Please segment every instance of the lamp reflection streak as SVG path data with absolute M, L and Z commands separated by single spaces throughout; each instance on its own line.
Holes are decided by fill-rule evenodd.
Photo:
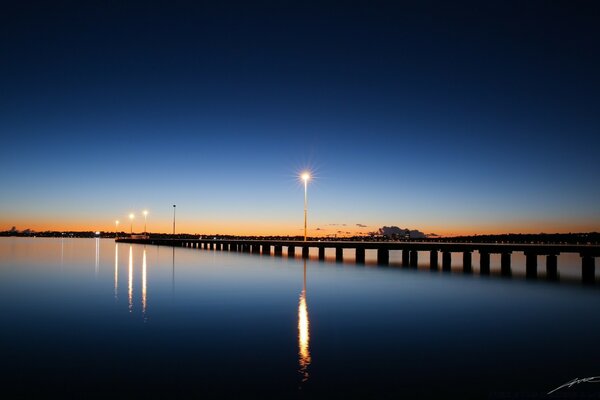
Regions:
M 95 242 L 95 275 L 96 279 L 98 277 L 99 269 L 99 243 L 100 239 L 96 237 Z
M 143 254 L 142 276 L 142 312 L 145 316 L 147 304 L 147 269 L 146 254 L 146 250 L 144 247 Z
M 310 339 L 309 322 L 309 318 L 306 297 L 306 260 L 304 263 L 304 282 L 303 289 L 300 295 L 298 310 L 298 343 L 299 349 L 298 353 L 299 357 L 299 371 L 303 382 L 307 381 L 309 377 L 308 368 L 311 363 L 311 358 L 309 346 Z
M 114 283 L 114 292 L 115 300 L 118 300 L 118 243 L 115 243 L 115 264 Z
M 132 312 L 133 306 L 133 260 L 132 247 L 130 244 L 129 255 L 129 267 L 128 284 L 128 288 L 129 308 L 129 312 Z

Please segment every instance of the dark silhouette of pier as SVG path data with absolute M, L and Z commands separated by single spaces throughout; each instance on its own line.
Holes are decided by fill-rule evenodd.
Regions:
M 536 278 L 538 274 L 538 256 L 546 256 L 546 277 L 551 280 L 558 279 L 558 255 L 565 253 L 578 253 L 581 258 L 582 282 L 595 283 L 595 258 L 600 256 L 600 246 L 579 244 L 529 244 L 483 243 L 412 242 L 370 242 L 324 241 L 270 240 L 203 239 L 128 238 L 117 238 L 116 242 L 134 243 L 239 252 L 279 256 L 283 256 L 283 248 L 286 247 L 288 257 L 295 257 L 296 249 L 300 250 L 303 258 L 309 258 L 309 248 L 318 248 L 318 258 L 324 261 L 326 248 L 335 249 L 335 257 L 337 261 L 344 261 L 344 249 L 355 249 L 355 263 L 365 263 L 365 250 L 376 250 L 378 265 L 389 265 L 390 251 L 400 251 L 402 255 L 402 266 L 417 267 L 419 252 L 429 252 L 429 260 L 430 268 L 436 270 L 440 267 L 439 260 L 441 254 L 441 270 L 450 271 L 452 266 L 452 253 L 462 253 L 463 257 L 462 267 L 466 273 L 472 271 L 472 252 L 478 252 L 480 256 L 480 275 L 490 274 L 490 254 L 500 254 L 501 274 L 511 275 L 511 253 L 516 252 L 524 253 L 526 261 L 526 278 Z

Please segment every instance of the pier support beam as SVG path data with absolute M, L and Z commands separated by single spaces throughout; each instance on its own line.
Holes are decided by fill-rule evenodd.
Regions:
M 546 269 L 547 279 L 550 280 L 558 280 L 557 259 L 557 255 L 553 254 L 551 255 L 547 255 L 546 260 Z
M 303 246 L 302 249 L 302 258 L 309 258 L 309 247 L 307 246 Z
M 595 283 L 595 259 L 592 255 L 582 254 L 582 282 L 588 284 Z
M 490 254 L 486 252 L 481 252 L 480 250 L 480 274 L 485 275 L 489 275 L 490 273 Z
M 536 278 L 537 276 L 537 254 L 535 253 L 527 252 L 529 253 L 525 253 L 526 259 L 526 277 L 529 278 Z
M 365 263 L 365 249 L 360 247 L 357 247 L 355 250 L 355 262 L 360 264 Z
M 339 247 L 336 247 L 336 261 L 341 262 L 343 261 L 343 248 Z
M 211 242 L 209 245 L 210 250 L 213 250 L 214 248 L 214 243 Z
M 288 246 L 288 250 L 287 253 L 289 258 L 294 258 L 295 256 L 295 246 Z
M 433 270 L 437 270 L 438 268 L 438 251 L 436 250 L 432 250 L 430 253 L 430 269 Z
M 410 266 L 413 267 L 417 267 L 418 265 L 418 252 L 415 250 L 411 250 L 410 253 Z
M 260 245 L 256 244 L 252 244 L 251 247 L 251 253 L 255 254 L 259 254 L 260 252 Z
M 444 251 L 442 254 L 442 269 L 445 271 L 450 271 L 451 269 L 451 253 L 447 251 Z
M 319 260 L 324 260 L 325 258 L 325 247 L 319 247 L 318 250 L 318 256 Z
M 270 255 L 271 247 L 270 245 L 263 244 L 262 247 L 262 254 L 265 255 Z
M 410 251 L 407 249 L 403 249 L 402 252 L 402 266 L 407 267 L 409 266 L 410 262 Z
M 501 275 L 508 276 L 512 275 L 511 274 L 511 253 L 509 252 L 503 252 L 505 253 L 501 253 Z
M 472 254 L 470 251 L 467 251 L 463 252 L 463 271 L 466 273 L 471 273 L 472 271 Z
M 280 245 L 275 245 L 274 248 L 274 255 L 277 256 L 281 256 L 282 254 L 282 246 Z
M 222 243 L 216 243 L 216 250 L 222 250 Z
M 378 264 L 383 265 L 388 265 L 389 263 L 389 250 L 386 248 L 381 248 L 377 250 L 377 260 Z

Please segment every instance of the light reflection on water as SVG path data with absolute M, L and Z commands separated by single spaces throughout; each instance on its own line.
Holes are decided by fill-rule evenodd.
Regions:
M 99 272 L 99 266 L 100 242 L 100 238 L 95 238 L 95 276 L 97 279 Z
M 590 311 L 600 308 L 599 290 L 574 285 L 405 269 L 392 266 L 379 268 L 296 259 L 194 249 L 116 244 L 111 240 L 0 238 L 0 352 L 0 371 L 10 385 L 53 392 L 72 386 L 78 391 L 100 390 L 103 394 L 130 393 L 132 398 L 157 393 L 221 397 L 225 392 L 250 393 L 257 397 L 289 397 L 301 389 L 302 395 L 329 398 L 332 392 L 339 396 L 393 394 L 399 398 L 425 396 L 439 388 L 445 393 L 486 397 L 491 392 L 524 390 L 544 393 L 576 376 L 600 375 L 596 365 L 600 355 L 596 340 L 600 335 L 600 314 Z M 119 282 L 127 281 L 127 299 L 119 299 Z M 122 390 L 123 376 L 128 376 L 127 387 Z M 474 378 L 465 384 L 464 373 Z M 435 386 L 428 381 L 435 375 Z
M 145 318 L 146 313 L 147 299 L 147 271 L 146 250 L 146 246 L 144 246 L 143 253 L 142 277 L 142 312 Z
M 128 280 L 128 288 L 129 312 L 132 312 L 133 308 L 133 247 L 131 244 L 129 247 L 129 259 Z
M 309 345 L 310 343 L 310 327 L 309 318 L 306 295 L 306 260 L 304 260 L 303 275 L 303 288 L 300 295 L 298 310 L 298 334 L 299 356 L 299 364 L 300 368 L 299 371 L 301 375 L 303 383 L 307 381 L 309 377 L 308 368 L 311 363 L 311 358 Z
M 114 261 L 115 266 L 114 271 L 114 296 L 115 300 L 118 300 L 118 280 L 119 266 L 118 268 L 119 254 L 118 252 L 119 248 L 119 244 L 115 242 L 115 263 Z

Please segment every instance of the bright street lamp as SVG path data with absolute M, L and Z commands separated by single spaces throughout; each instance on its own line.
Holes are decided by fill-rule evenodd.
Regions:
M 304 200 L 304 241 L 307 241 L 307 184 L 311 177 L 309 173 L 308 172 L 304 172 L 301 174 L 301 178 L 304 182 L 304 195 L 305 193 Z
M 148 211 L 146 210 L 143 211 L 144 219 L 144 234 L 146 234 L 147 230 L 146 228 L 147 220 Z
M 131 236 L 132 234 L 132 226 L 133 220 L 135 216 L 133 213 L 131 213 L 129 214 L 130 224 L 131 222 L 130 230 Z

